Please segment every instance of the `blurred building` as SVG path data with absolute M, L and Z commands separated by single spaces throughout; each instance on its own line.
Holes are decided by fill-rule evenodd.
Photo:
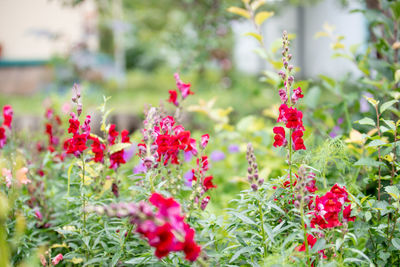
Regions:
M 349 45 L 365 43 L 367 36 L 367 27 L 362 15 L 357 13 L 350 13 L 349 11 L 355 8 L 359 7 L 360 3 L 355 1 L 345 8 L 341 4 L 339 0 L 324 0 L 313 6 L 285 8 L 284 12 L 270 18 L 263 26 L 263 32 L 266 39 L 266 46 L 269 47 L 274 40 L 281 37 L 283 30 L 296 34 L 296 39 L 293 46 L 294 64 L 300 67 L 301 71 L 300 75 L 305 78 L 314 77 L 320 74 L 324 74 L 335 78 L 340 77 L 344 74 L 351 72 L 357 75 L 357 69 L 344 59 L 332 58 L 333 52 L 331 48 L 331 41 L 327 38 L 314 38 L 315 34 L 321 30 L 324 23 L 335 25 L 335 33 L 345 36 L 344 44 Z M 252 50 L 256 49 L 258 44 L 252 37 L 247 36 L 243 36 L 244 33 L 253 31 L 253 25 L 246 22 L 237 22 L 232 25 L 235 33 L 235 61 L 238 68 L 243 71 L 256 74 L 265 69 L 271 68 L 257 55 Z
M 88 0 L 76 7 L 65 6 L 62 0 L 0 0 L 0 93 L 32 93 L 43 84 L 48 83 L 52 78 L 51 68 L 46 67 L 46 63 L 55 55 L 66 55 L 75 47 L 83 44 L 90 50 L 96 50 L 98 45 L 96 26 L 97 15 L 94 1 Z

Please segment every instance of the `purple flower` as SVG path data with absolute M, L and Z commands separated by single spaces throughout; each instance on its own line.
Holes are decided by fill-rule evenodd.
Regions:
M 143 162 L 141 161 L 139 164 L 134 167 L 133 172 L 135 174 L 139 174 L 148 172 L 147 171 L 147 169 Z
M 137 148 L 136 144 L 132 144 L 129 148 L 125 149 L 124 148 L 124 153 L 123 157 L 126 162 L 130 160 L 134 155 L 136 151 L 136 146 Z
M 241 150 L 239 150 L 239 146 L 235 144 L 232 144 L 228 146 L 228 151 L 231 153 L 237 153 Z
M 331 138 L 335 138 L 339 133 L 341 129 L 340 126 L 335 126 L 329 134 Z
M 188 152 L 184 152 L 184 161 L 187 162 L 191 161 L 193 155 L 191 151 L 186 151 Z
M 210 156 L 210 159 L 213 161 L 220 161 L 225 159 L 225 155 L 222 151 L 216 150 L 212 152 Z
M 337 122 L 339 125 L 343 123 L 344 121 L 345 120 L 341 117 L 339 118 L 338 118 Z
M 186 186 L 191 187 L 192 187 L 193 175 L 193 174 L 192 170 L 187 171 L 184 175 L 185 183 Z

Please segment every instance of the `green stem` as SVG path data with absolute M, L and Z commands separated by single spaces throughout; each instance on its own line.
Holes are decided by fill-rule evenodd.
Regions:
M 294 190 L 293 186 L 292 173 L 292 142 L 292 137 L 291 139 L 293 129 L 290 129 L 289 133 L 289 157 L 288 162 L 289 174 L 290 186 L 292 191 Z
M 309 247 L 308 243 L 307 234 L 307 230 L 305 225 L 304 214 L 304 206 L 303 208 L 304 203 L 303 196 L 300 204 L 301 222 L 304 234 L 304 239 L 306 251 L 307 262 L 307 266 L 311 266 L 310 257 Z
M 264 260 L 267 256 L 267 250 L 266 239 L 264 227 L 263 212 L 261 204 L 261 203 L 260 199 L 258 202 L 260 216 L 261 226 L 262 238 L 264 253 L 263 251 Z
M 131 233 L 133 228 L 133 224 L 130 224 L 128 228 L 128 231 L 123 242 L 121 249 L 122 251 L 122 256 L 125 252 L 125 246 L 126 242 L 129 237 Z
M 85 212 L 86 206 L 86 202 L 84 190 L 85 180 L 85 161 L 83 153 L 82 156 L 82 171 L 81 188 L 80 187 L 81 195 L 82 209 L 83 227 L 83 232 L 86 232 L 86 210 Z

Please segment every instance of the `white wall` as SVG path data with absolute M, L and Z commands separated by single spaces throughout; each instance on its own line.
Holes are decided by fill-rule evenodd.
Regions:
M 86 36 L 87 30 L 95 25 L 97 16 L 93 1 L 85 1 L 85 3 L 76 7 L 63 6 L 61 0 L 0 0 L 0 42 L 3 48 L 2 55 L 4 59 L 48 59 L 56 53 L 64 53 L 75 44 L 83 39 L 88 37 L 91 48 L 95 49 L 97 45 L 97 41 L 95 36 Z M 46 32 L 50 33 L 55 37 L 50 39 Z
M 305 74 L 309 77 L 314 77 L 319 74 L 325 74 L 335 78 L 341 77 L 344 74 L 350 72 L 357 74 L 358 72 L 355 66 L 351 64 L 348 60 L 339 58 L 335 59 L 331 58 L 333 51 L 330 47 L 331 41 L 327 38 L 322 38 L 314 39 L 315 32 L 321 31 L 322 25 L 326 22 L 337 27 L 335 33 L 345 36 L 344 44 L 348 46 L 365 42 L 367 38 L 367 26 L 362 15 L 358 13 L 349 13 L 350 10 L 356 8 L 357 4 L 353 2 L 349 8 L 343 9 L 340 5 L 340 1 L 336 0 L 325 0 L 315 6 L 305 9 L 305 19 L 304 38 L 306 42 L 304 54 L 305 58 Z
M 336 33 L 343 35 L 347 38 L 342 42 L 347 45 L 362 43 L 366 40 L 367 29 L 362 15 L 354 13 L 350 14 L 349 11 L 355 7 L 354 3 L 348 8 L 343 9 L 338 0 L 324 0 L 316 5 L 308 7 L 303 7 L 303 26 L 299 24 L 301 20 L 300 13 L 300 8 L 286 7 L 281 14 L 275 16 L 268 20 L 263 26 L 263 30 L 267 48 L 275 39 L 282 37 L 281 36 L 284 29 L 291 33 L 296 33 L 297 37 L 292 46 L 293 61 L 295 66 L 300 64 L 303 77 L 315 77 L 319 74 L 324 74 L 334 77 L 339 77 L 348 72 L 352 72 L 357 74 L 357 69 L 344 59 L 331 59 L 333 52 L 330 47 L 331 41 L 327 38 L 314 39 L 315 33 L 322 30 L 322 25 L 326 22 L 336 26 Z M 252 25 L 246 22 L 237 22 L 233 24 L 233 28 L 236 44 L 234 52 L 234 57 L 235 63 L 238 69 L 248 73 L 258 74 L 263 70 L 272 68 L 267 64 L 260 63 L 260 58 L 251 51 L 257 47 L 257 43 L 248 36 L 243 36 L 244 32 L 254 31 Z

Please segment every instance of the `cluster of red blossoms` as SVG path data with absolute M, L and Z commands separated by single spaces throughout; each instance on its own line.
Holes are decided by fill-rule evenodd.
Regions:
M 200 256 L 201 248 L 195 241 L 195 231 L 184 220 L 184 215 L 181 214 L 181 208 L 179 203 L 172 198 L 167 198 L 157 193 L 153 193 L 149 199 L 150 203 L 158 209 L 155 213 L 146 202 L 134 203 L 123 203 L 113 204 L 103 207 L 99 206 L 95 207 L 88 207 L 86 211 L 95 211 L 100 214 L 104 213 L 111 217 L 130 217 L 130 223 L 137 226 L 136 231 L 148 240 L 149 245 L 155 248 L 155 255 L 160 259 L 166 256 L 171 252 L 177 251 L 181 251 L 185 254 L 185 258 L 190 261 L 194 261 Z
M 286 128 L 290 130 L 289 138 L 291 138 L 292 144 L 294 150 L 306 150 L 302 136 L 303 137 L 304 128 L 302 119 L 303 115 L 301 111 L 294 107 L 300 98 L 303 98 L 304 96 L 300 87 L 292 90 L 292 85 L 294 81 L 294 77 L 290 75 L 294 67 L 288 64 L 292 57 L 292 55 L 288 53 L 289 40 L 285 31 L 283 37 L 283 49 L 282 53 L 283 57 L 283 64 L 285 71 L 280 71 L 279 74 L 283 81 L 284 85 L 284 89 L 279 89 L 279 94 L 282 102 L 279 108 L 279 116 L 276 122 L 283 122 Z M 286 132 L 284 127 L 273 127 L 274 137 L 274 141 L 273 146 L 276 147 L 286 146 L 288 142 L 286 138 Z
M 174 77 L 175 77 L 177 87 L 181 95 L 181 99 L 184 100 L 188 95 L 192 95 L 195 94 L 191 91 L 190 90 L 191 84 L 189 83 L 183 83 L 180 78 L 178 73 L 175 73 Z M 178 107 L 179 105 L 178 96 L 178 92 L 175 90 L 170 90 L 169 92 L 170 96 L 168 100 L 168 101 Z
M 84 151 L 89 147 L 85 146 L 90 135 L 90 125 L 91 117 L 88 115 L 85 120 L 83 125 L 81 127 L 79 121 L 76 115 L 72 112 L 69 120 L 69 124 L 68 132 L 73 134 L 72 138 L 66 140 L 63 147 L 67 150 L 67 154 L 72 154 L 76 157 L 80 157 L 83 151 Z
M 148 241 L 151 246 L 156 248 L 155 255 L 159 258 L 163 258 L 173 251 L 183 251 L 185 254 L 185 258 L 190 261 L 195 261 L 200 254 L 201 248 L 194 240 L 195 232 L 188 224 L 184 222 L 184 216 L 181 215 L 181 208 L 179 203 L 172 198 L 165 198 L 161 195 L 157 193 L 153 193 L 149 200 L 158 210 L 153 216 L 161 222 L 157 223 L 153 220 L 146 220 L 138 224 L 137 231 L 138 232 L 148 239 Z
M 313 217 L 310 222 L 312 228 L 318 227 L 322 229 L 337 227 L 343 225 L 340 221 L 340 213 L 342 213 L 342 221 L 345 222 L 354 221 L 355 217 L 350 217 L 351 211 L 351 207 L 347 192 L 345 186 L 341 187 L 336 184 L 326 194 L 320 197 L 316 195 L 315 202 L 315 207 L 312 213 Z M 344 203 L 348 203 L 347 207 Z
M 106 149 L 106 145 L 101 142 L 99 138 L 95 136 L 90 134 L 90 116 L 88 115 L 85 120 L 84 124 L 81 127 L 79 121 L 75 114 L 76 113 L 71 113 L 71 119 L 69 120 L 69 124 L 68 133 L 72 133 L 73 137 L 67 140 L 64 144 L 65 150 L 66 148 L 68 154 L 74 154 L 77 158 L 87 149 L 87 141 L 90 140 L 92 141 L 91 148 L 94 155 L 92 160 L 103 163 Z M 124 149 L 121 149 L 110 154 L 109 158 L 110 160 L 110 169 L 116 169 L 122 164 L 126 163 L 124 156 Z M 110 147 L 116 144 L 118 140 L 119 132 L 115 130 L 116 126 L 113 124 L 111 124 L 108 131 L 108 143 Z M 120 141 L 123 143 L 130 143 L 129 134 L 130 133 L 126 130 L 121 131 L 121 136 Z
M 110 166 L 109 168 L 113 169 L 117 169 L 121 164 L 125 164 L 126 162 L 124 155 L 124 149 L 122 149 L 117 151 L 110 154 Z M 116 126 L 112 123 L 109 128 L 108 135 L 108 139 L 109 145 L 113 145 L 116 144 L 116 141 L 119 135 L 118 131 L 115 130 Z M 121 143 L 130 143 L 129 132 L 125 129 L 121 131 Z M 99 151 L 102 147 L 96 146 L 96 147 Z
M 174 164 L 179 164 L 179 152 L 182 151 L 186 152 L 190 152 L 194 155 L 198 154 L 197 153 L 196 144 L 196 140 L 191 137 L 190 131 L 186 131 L 182 125 L 175 125 L 175 119 L 171 116 L 165 116 L 152 130 L 152 137 L 155 141 L 151 146 L 152 150 L 156 150 L 157 157 L 157 161 L 160 162 L 162 161 L 165 166 L 169 163 Z M 146 144 L 143 143 L 138 145 L 141 154 L 145 154 L 147 148 Z
M 316 196 L 315 199 L 309 207 L 313 207 L 313 210 L 308 213 L 312 216 L 310 223 L 312 228 L 326 229 L 341 226 L 342 222 L 346 222 L 355 221 L 355 216 L 351 216 L 351 206 L 350 201 L 348 198 L 348 193 L 345 186 L 341 187 L 339 185 L 335 184 L 325 195 L 321 196 Z M 318 239 L 314 236 L 308 233 L 307 238 L 307 242 L 310 248 L 314 246 L 317 240 Z M 298 251 L 305 251 L 305 241 L 304 243 L 295 249 Z M 317 251 L 323 258 L 327 258 L 323 250 Z M 347 205 L 344 203 L 348 203 Z
M 3 107 L 3 123 L 0 128 L 0 148 L 1 148 L 5 145 L 7 141 L 7 137 L 8 133 L 6 133 L 11 131 L 11 125 L 13 117 L 13 111 L 11 106 L 7 105 Z

